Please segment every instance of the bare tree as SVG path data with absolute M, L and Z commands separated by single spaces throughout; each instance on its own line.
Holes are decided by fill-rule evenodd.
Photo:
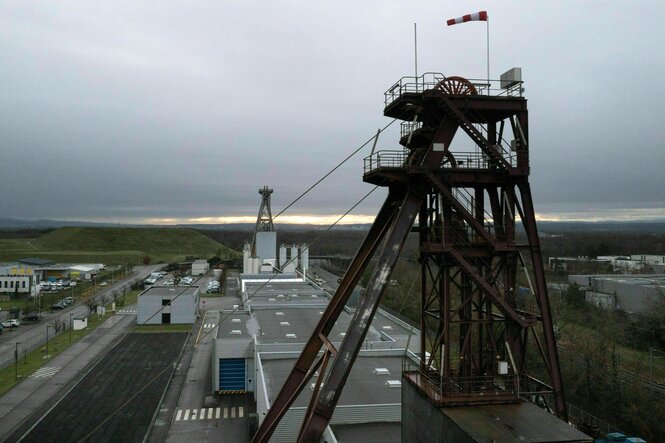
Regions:
M 87 296 L 84 300 L 84 303 L 88 309 L 90 314 L 92 314 L 96 309 L 97 305 L 97 301 L 91 296 Z
M 61 331 L 63 331 L 66 325 L 65 321 L 61 319 L 55 318 L 50 323 L 54 330 L 56 335 Z

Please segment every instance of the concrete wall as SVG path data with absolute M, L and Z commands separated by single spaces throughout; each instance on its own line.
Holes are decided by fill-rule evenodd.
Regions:
M 432 443 L 458 443 L 474 442 L 470 437 L 442 413 L 440 409 L 430 403 L 428 399 L 414 386 L 403 377 L 402 378 L 402 418 L 402 433 L 401 438 L 402 442 L 426 441 Z
M 17 292 L 20 293 L 29 293 L 31 288 L 30 287 L 30 276 L 0 276 L 0 292 L 11 293 Z
M 177 291 L 170 295 L 161 295 L 146 293 L 139 295 L 138 300 L 138 305 L 137 324 L 162 324 L 162 313 L 170 313 L 170 324 L 190 324 L 195 322 L 198 311 L 199 296 L 198 289 L 195 294 L 182 294 L 176 297 Z M 170 299 L 172 303 L 168 306 L 162 306 L 162 299 Z
M 274 260 L 276 264 L 277 256 L 277 234 L 274 230 L 270 232 L 258 232 L 256 235 L 256 256 L 260 258 L 262 262 L 266 260 Z

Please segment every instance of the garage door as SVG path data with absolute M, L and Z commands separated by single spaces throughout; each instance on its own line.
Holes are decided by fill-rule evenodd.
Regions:
M 246 373 L 246 363 L 244 358 L 236 358 L 232 359 L 219 359 L 219 391 L 228 393 L 233 392 L 244 393 L 246 389 L 245 385 Z

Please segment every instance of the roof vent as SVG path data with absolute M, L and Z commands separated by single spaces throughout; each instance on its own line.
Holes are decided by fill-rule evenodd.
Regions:
M 397 380 L 387 380 L 385 384 L 390 388 L 400 388 L 401 386 L 401 381 Z
M 341 332 L 340 335 L 340 336 L 345 337 L 346 335 L 346 333 L 345 332 Z
M 274 298 L 269 298 L 268 301 L 269 301 L 273 302 L 277 300 Z
M 386 368 L 375 368 L 374 371 L 375 374 L 380 375 L 389 375 L 390 373 L 388 369 Z
M 286 338 L 297 338 L 296 335 L 297 334 L 291 333 L 287 333 L 286 336 Z
M 238 318 L 233 318 L 231 321 L 234 323 L 239 323 L 242 321 Z
M 382 329 L 385 330 L 392 330 L 393 328 L 392 326 L 388 325 L 384 326 L 382 326 Z
M 315 294 L 312 294 L 311 297 L 313 298 L 317 298 L 319 297 Z
M 279 311 L 274 314 L 278 316 L 282 316 L 285 314 L 283 313 L 285 312 Z
M 290 326 L 290 323 L 287 321 L 283 321 L 285 322 L 280 322 L 280 325 L 283 326 Z
M 231 330 L 230 334 L 233 335 L 242 335 L 242 331 L 240 330 Z

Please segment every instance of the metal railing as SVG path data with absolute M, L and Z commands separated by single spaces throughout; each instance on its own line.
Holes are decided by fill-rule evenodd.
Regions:
M 405 121 L 400 124 L 400 138 L 404 137 L 408 137 L 412 132 L 422 127 L 422 122 L 414 121 L 416 122 L 410 121 Z
M 402 373 L 422 390 L 429 397 L 435 401 L 441 403 L 460 401 L 492 401 L 498 399 L 519 398 L 520 392 L 519 376 L 515 374 L 462 377 L 450 377 L 442 380 L 438 373 L 421 371 L 417 363 L 408 357 L 402 359 Z
M 409 152 L 404 151 L 390 150 L 381 150 L 383 151 L 378 151 L 364 159 L 364 174 L 366 174 L 380 168 L 403 168 Z
M 433 89 L 438 84 L 447 77 L 441 73 L 427 72 L 419 77 L 407 76 L 403 77 L 388 89 L 384 94 L 384 102 L 386 107 L 401 97 L 404 93 L 418 93 Z M 467 79 L 473 84 L 477 91 L 478 95 L 521 97 L 523 91 L 522 82 L 516 82 L 508 88 L 502 88 L 500 80 L 492 79 Z

